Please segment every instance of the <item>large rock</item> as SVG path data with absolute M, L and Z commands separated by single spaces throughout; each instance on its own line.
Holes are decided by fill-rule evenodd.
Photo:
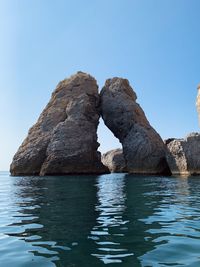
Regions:
M 102 163 L 106 166 L 107 166 L 111 173 L 112 172 L 120 173 L 123 172 L 127 172 L 126 163 L 124 158 L 123 151 L 122 149 L 113 149 L 115 150 L 111 150 L 102 155 Z
M 99 100 L 98 87 L 95 79 L 89 75 L 81 72 L 80 72 L 60 82 L 53 93 L 50 101 L 40 116 L 36 124 L 30 129 L 27 137 L 24 141 L 15 155 L 10 169 L 11 175 L 48 175 L 86 173 L 104 173 L 109 171 L 101 162 L 101 155 L 97 150 L 99 146 L 97 139 L 97 128 L 99 121 Z
M 116 77 L 112 79 L 107 80 L 100 94 L 101 98 L 101 111 L 104 122 L 107 126 L 119 140 L 122 144 L 125 159 L 127 163 L 127 168 L 130 173 L 147 174 L 169 174 L 170 172 L 165 157 L 166 149 L 164 143 L 158 133 L 150 125 L 142 109 L 136 101 L 137 97 L 135 93 L 129 84 L 128 80 Z
M 191 175 L 200 174 L 200 134 L 198 133 L 191 133 L 184 139 L 169 139 L 165 141 L 166 144 L 168 149 L 167 158 L 168 163 L 171 170 L 172 174 L 179 175 Z

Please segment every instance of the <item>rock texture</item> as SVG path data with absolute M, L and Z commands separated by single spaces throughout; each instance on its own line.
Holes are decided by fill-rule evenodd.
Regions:
M 102 163 L 106 166 L 107 166 L 111 173 L 112 172 L 120 173 L 123 172 L 127 172 L 126 163 L 124 158 L 123 151 L 122 149 L 113 149 L 115 150 L 111 150 L 106 153 L 102 155 Z
M 160 136 L 150 125 L 142 109 L 136 101 L 137 97 L 135 93 L 129 84 L 128 80 L 116 77 L 112 79 L 107 80 L 100 94 L 101 98 L 101 113 L 104 121 L 107 126 L 119 140 L 122 143 L 124 155 L 127 165 L 128 172 L 142 174 L 169 174 L 170 172 L 165 158 L 166 148 Z
M 191 175 L 200 174 L 200 134 L 198 133 L 191 133 L 184 139 L 169 139 L 165 141 L 166 144 L 168 149 L 167 158 L 168 163 L 171 170 L 172 174 L 183 175 Z
M 81 72 L 78 73 L 60 82 L 53 93 L 50 101 L 40 116 L 36 124 L 30 129 L 27 137 L 22 144 L 14 157 L 10 169 L 11 175 L 45 175 L 89 173 L 104 173 L 109 171 L 101 162 L 101 155 L 97 150 L 99 146 L 97 139 L 97 128 L 99 121 L 99 100 L 98 87 L 95 79 L 89 75 Z
M 197 88 L 198 91 L 197 95 L 196 104 L 198 116 L 199 122 L 199 127 L 200 125 L 200 83 Z

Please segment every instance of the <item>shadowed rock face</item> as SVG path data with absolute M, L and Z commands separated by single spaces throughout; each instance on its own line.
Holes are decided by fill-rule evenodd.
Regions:
M 191 175 L 200 174 L 200 156 L 199 158 L 200 152 L 200 134 L 198 133 L 191 133 L 184 139 L 169 139 L 165 141 L 168 149 L 167 158 L 168 163 L 171 170 L 172 174 L 183 175 Z
M 115 78 L 107 80 L 100 94 L 101 100 L 101 114 L 106 125 L 120 141 L 122 143 L 124 156 L 127 164 L 127 169 L 129 173 L 148 174 L 170 174 L 170 172 L 165 158 L 166 148 L 160 136 L 150 125 L 142 109 L 136 101 L 137 97 L 129 84 L 128 80 L 120 78 Z
M 126 163 L 124 158 L 123 151 L 122 149 L 113 149 L 115 150 L 111 150 L 106 153 L 102 155 L 102 163 L 106 166 L 107 166 L 110 171 L 111 172 L 115 172 L 119 173 L 123 172 L 127 172 Z
M 35 174 L 46 175 L 78 173 L 104 173 L 109 171 L 105 168 L 101 162 L 101 155 L 97 150 L 99 146 L 97 139 L 97 128 L 99 121 L 99 102 L 98 87 L 95 79 L 89 75 L 81 72 L 78 73 L 60 82 L 53 93 L 51 98 L 48 104 L 40 116 L 36 124 L 30 129 L 27 137 L 18 150 L 13 159 L 10 169 L 11 175 L 33 175 Z

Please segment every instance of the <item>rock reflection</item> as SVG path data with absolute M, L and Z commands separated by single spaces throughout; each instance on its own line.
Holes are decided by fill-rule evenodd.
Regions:
M 15 257 L 6 260 L 10 264 L 15 262 L 15 267 L 22 266 L 29 266 L 30 261 L 33 266 L 86 266 L 88 261 L 94 266 L 98 260 L 91 256 L 93 249 L 92 247 L 93 243 L 87 238 L 96 220 L 95 204 L 96 200 L 96 189 L 94 186 L 95 176 L 71 176 L 66 177 L 18 177 L 12 178 L 14 182 L 12 186 L 13 195 L 10 205 L 10 223 L 6 223 L 1 230 L 5 238 L 7 236 L 8 243 L 14 240 L 17 245 L 17 249 Z M 18 258 L 21 260 L 18 266 Z
M 82 267 L 95 266 L 101 267 L 109 264 L 108 266 L 138 267 L 157 266 L 200 266 L 199 252 L 200 248 L 200 227 L 199 223 L 200 217 L 200 198 L 199 194 L 200 186 L 200 178 L 154 177 L 138 177 L 131 175 L 117 174 L 100 176 L 44 177 L 1 177 L 0 196 L 0 266 L 59 267 Z
M 97 195 L 98 201 L 96 206 L 96 210 L 99 214 L 96 221 L 96 224 L 93 228 L 89 236 L 89 238 L 95 241 L 97 245 L 97 252 L 92 254 L 94 256 L 100 259 L 104 264 L 113 263 L 121 263 L 124 258 L 128 257 L 133 256 L 133 253 L 129 251 L 126 247 L 122 245 L 122 239 L 126 233 L 128 229 L 126 225 L 129 221 L 125 219 L 124 214 L 126 206 L 125 174 L 115 174 L 108 176 L 104 175 L 99 177 L 96 185 L 98 189 Z

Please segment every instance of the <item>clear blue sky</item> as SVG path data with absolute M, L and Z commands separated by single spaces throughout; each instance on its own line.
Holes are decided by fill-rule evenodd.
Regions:
M 107 78 L 117 76 L 128 78 L 138 96 L 138 101 L 143 108 L 150 122 L 163 138 L 174 137 L 182 137 L 193 131 L 199 131 L 195 102 L 197 92 L 196 88 L 200 80 L 200 0 L 194 0 L 39 0 L 0 0 L 0 127 L 0 170 L 8 170 L 13 155 L 27 134 L 28 130 L 37 119 L 50 97 L 52 91 L 60 80 L 80 70 L 87 72 L 96 77 L 98 83 L 101 88 Z M 99 129 L 100 150 L 105 151 L 119 146 L 118 142 L 101 122 Z

